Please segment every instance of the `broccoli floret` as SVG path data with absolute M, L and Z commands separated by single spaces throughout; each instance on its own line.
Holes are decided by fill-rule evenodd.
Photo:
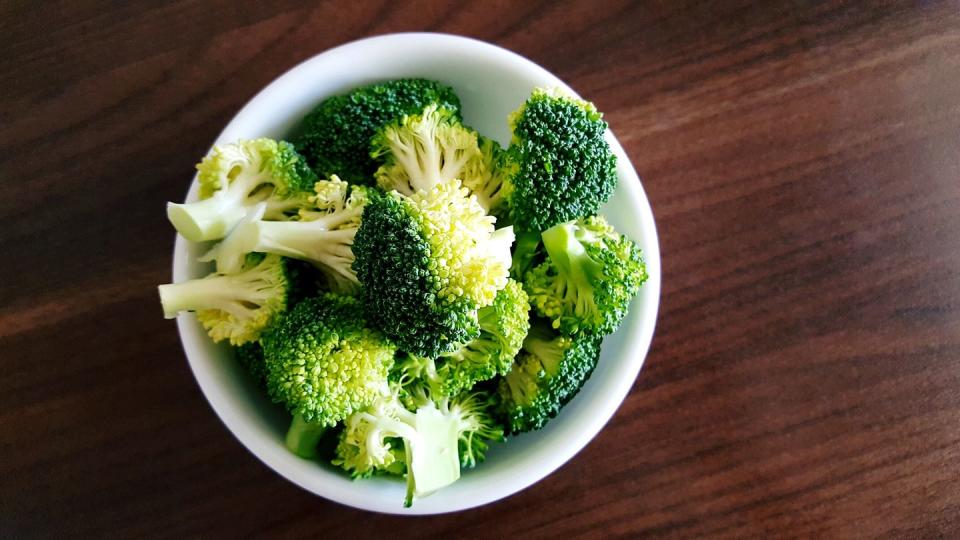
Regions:
M 279 220 L 294 215 L 306 199 L 317 178 L 304 159 L 289 142 L 260 138 L 216 147 L 197 165 L 200 201 L 185 204 L 167 203 L 167 217 L 180 234 L 190 241 L 208 241 L 222 238 L 258 203 L 265 202 L 264 219 Z
M 533 325 L 510 372 L 499 381 L 500 410 L 504 415 L 510 432 L 518 433 L 542 428 L 568 402 L 576 395 L 596 366 L 600 350 L 600 339 L 592 336 L 567 337 L 555 335 L 546 325 Z
M 179 313 L 185 311 L 195 311 L 198 319 L 207 330 L 212 339 L 217 342 L 227 339 L 234 345 L 239 345 L 259 339 L 261 332 L 271 324 L 278 315 L 287 309 L 290 283 L 283 259 L 277 255 L 265 256 L 255 254 L 247 257 L 245 265 L 238 274 L 215 274 L 181 283 L 161 285 L 158 289 L 166 318 L 174 318 Z
M 483 459 L 490 441 L 503 440 L 503 431 L 493 416 L 490 395 L 482 393 L 466 393 L 451 399 L 447 398 L 435 399 L 423 393 L 413 412 L 402 405 L 394 394 L 383 397 L 368 409 L 354 414 L 347 418 L 334 463 L 348 471 L 356 478 L 369 476 L 376 472 L 405 474 L 407 478 L 407 495 L 404 505 L 411 506 L 414 497 L 423 497 L 459 479 L 461 467 L 471 467 Z
M 249 373 L 260 387 L 266 388 L 266 376 L 267 372 L 264 360 L 262 347 L 258 341 L 252 341 L 240 345 L 234 349 L 235 360 Z
M 434 357 L 476 337 L 478 332 L 477 310 L 492 303 L 498 291 L 506 285 L 513 237 L 511 227 L 494 231 L 494 218 L 486 215 L 473 198 L 469 197 L 456 179 L 440 183 L 430 190 L 406 197 L 396 192 L 383 195 L 371 195 L 354 240 L 353 251 L 356 258 L 353 267 L 362 286 L 361 292 L 370 322 L 398 344 L 401 349 L 426 357 Z
M 362 308 L 354 297 L 326 294 L 320 297 L 305 300 L 283 316 L 262 337 L 269 392 L 274 401 L 284 403 L 290 412 L 306 422 L 330 427 L 356 411 L 368 406 L 387 390 L 387 377 L 396 348 L 379 333 L 366 327 Z
M 407 115 L 420 113 L 427 105 L 433 104 L 451 111 L 459 118 L 460 100 L 451 88 L 435 81 L 420 79 L 405 79 L 385 82 L 358 88 L 347 94 L 326 99 L 304 119 L 300 135 L 295 142 L 297 149 L 304 154 L 315 171 L 325 178 L 337 173 L 350 183 L 371 184 L 378 163 L 370 154 L 370 142 L 375 133 L 384 126 Z
M 228 271 L 246 252 L 257 252 L 277 254 L 311 263 L 326 275 L 330 290 L 341 293 L 352 293 L 359 283 L 352 267 L 354 257 L 351 247 L 360 223 L 369 188 L 358 186 L 351 187 L 335 176 L 330 180 L 319 181 L 315 184 L 314 193 L 309 200 L 309 206 L 301 209 L 298 221 L 267 221 L 256 219 L 259 209 L 240 222 L 225 240 L 213 248 L 202 260 L 216 260 L 218 269 Z
M 551 319 L 555 328 L 568 335 L 582 332 L 597 335 L 610 334 L 617 328 L 625 316 L 632 300 L 647 277 L 646 269 L 639 247 L 627 237 L 616 232 L 602 217 L 594 216 L 557 225 L 545 231 L 542 236 L 548 259 L 527 273 L 524 284 L 534 308 L 539 315 Z
M 468 168 L 477 173 L 482 172 L 482 154 L 479 146 L 477 133 L 461 124 L 455 111 L 439 108 L 432 103 L 419 114 L 405 116 L 398 121 L 387 125 L 374 136 L 371 142 L 371 155 L 375 158 L 382 158 L 384 162 L 375 174 L 378 186 L 387 191 L 395 190 L 408 196 L 420 191 L 429 191 L 439 183 L 463 178 Z
M 435 361 L 433 366 L 428 366 L 421 378 L 431 380 L 433 389 L 438 395 L 453 396 L 471 388 L 478 382 L 488 380 L 498 375 L 504 375 L 509 371 L 529 329 L 529 302 L 526 294 L 517 282 L 511 280 L 498 294 L 493 304 L 479 310 L 480 336 L 451 352 L 440 355 Z
M 519 109 L 510 115 L 509 121 L 513 135 L 507 159 L 513 163 L 507 172 L 513 189 L 508 202 L 510 219 L 519 231 L 542 231 L 557 224 L 580 217 L 596 214 L 599 208 L 611 195 L 617 183 L 616 159 L 604 137 L 607 125 L 593 104 L 564 95 L 556 90 L 537 89 Z

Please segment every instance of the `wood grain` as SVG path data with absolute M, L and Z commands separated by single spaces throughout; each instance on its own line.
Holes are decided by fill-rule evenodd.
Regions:
M 0 279 L 0 537 L 517 537 L 948 537 L 960 535 L 960 28 L 960 3 L 932 2 L 485 2 L 456 7 L 445 2 L 106 2 L 102 1 L 0 2 L 0 252 L 7 255 Z M 286 483 L 245 451 L 219 423 L 188 372 L 173 323 L 162 320 L 154 286 L 169 279 L 173 235 L 164 217 L 163 202 L 183 197 L 194 162 L 237 109 L 269 81 L 312 54 L 362 36 L 408 30 L 429 30 L 471 35 L 509 48 L 545 66 L 599 105 L 641 174 L 658 221 L 663 253 L 663 303 L 653 348 L 632 392 L 606 429 L 577 457 L 543 482 L 502 502 L 457 515 L 410 519 L 368 514 L 328 503 Z

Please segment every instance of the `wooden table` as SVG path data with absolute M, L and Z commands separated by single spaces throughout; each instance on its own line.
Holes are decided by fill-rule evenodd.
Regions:
M 0 537 L 245 537 L 421 538 L 442 537 L 931 537 L 960 535 L 960 4 L 931 2 L 735 2 L 479 3 L 452 9 L 444 2 L 400 3 L 226 2 L 11 2 L 0 3 L 0 248 L 0 522 Z M 229 118 L 258 90 L 294 64 L 328 48 L 364 35 L 426 29 L 469 35 L 503 45 L 540 63 L 597 103 L 633 160 L 656 214 L 663 250 L 663 307 L 652 349 L 632 392 L 605 430 L 576 458 L 539 484 L 502 502 L 457 515 L 412 519 L 369 514 L 328 503 L 285 482 L 237 444 L 206 404 L 184 360 L 174 324 L 162 319 L 154 286 L 169 279 L 173 235 L 163 213 L 164 201 L 182 198 L 194 164 Z

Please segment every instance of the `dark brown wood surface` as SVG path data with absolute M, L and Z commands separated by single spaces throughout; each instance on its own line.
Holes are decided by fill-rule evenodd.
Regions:
M 960 533 L 960 4 L 933 2 L 486 2 L 456 7 L 444 2 L 128 2 L 0 1 L 0 441 L 0 537 L 328 537 L 341 538 L 522 537 L 957 537 Z M 505 46 L 540 63 L 598 104 L 639 171 L 657 218 L 663 255 L 663 298 L 657 332 L 644 371 L 613 420 L 579 456 L 539 484 L 503 501 L 457 515 L 410 519 L 370 514 L 338 506 L 300 490 L 274 474 L 238 444 L 210 410 L 187 368 L 173 323 L 162 319 L 154 286 L 169 280 L 173 235 L 163 213 L 164 201 L 182 198 L 195 163 L 230 117 L 264 85 L 304 58 L 357 37 L 412 29 L 470 35 Z

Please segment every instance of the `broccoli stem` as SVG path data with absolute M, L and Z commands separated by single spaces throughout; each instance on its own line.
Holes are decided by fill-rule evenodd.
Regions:
M 232 312 L 229 305 L 237 300 L 238 295 L 241 291 L 233 289 L 225 283 L 223 278 L 220 277 L 197 279 L 180 283 L 159 285 L 158 290 L 166 319 L 175 318 L 180 311 L 196 311 L 206 309 L 221 309 Z
M 229 275 L 217 275 L 210 277 L 191 280 L 179 283 L 159 285 L 158 290 L 166 319 L 175 318 L 179 312 L 215 309 L 226 312 L 238 318 L 248 317 L 251 311 L 256 309 L 274 293 L 268 289 L 263 288 L 263 271 L 257 268 L 241 274 Z
M 243 172 L 233 179 L 226 188 L 219 191 L 209 198 L 189 203 L 167 203 L 167 217 L 179 233 L 189 240 L 197 242 L 222 239 L 246 214 L 249 208 L 244 203 L 251 192 L 267 181 L 265 174 L 260 172 L 258 164 L 255 168 L 258 172 Z
M 276 254 L 309 262 L 323 270 L 327 270 L 332 285 L 335 290 L 342 292 L 350 291 L 358 281 L 351 267 L 354 259 L 351 247 L 357 228 L 329 230 L 326 225 L 317 220 L 308 222 L 271 222 L 261 221 L 253 224 L 254 238 L 249 247 L 251 251 Z
M 516 279 L 522 279 L 522 277 L 531 267 L 538 248 L 541 241 L 541 236 L 538 232 L 532 231 L 524 231 L 519 233 L 516 237 L 514 254 L 512 258 L 511 275 Z
M 245 214 L 245 209 L 239 205 L 231 204 L 219 195 L 199 201 L 181 204 L 175 203 L 167 203 L 167 215 L 169 220 L 180 234 L 188 240 L 198 242 L 223 238 L 237 222 L 241 220 Z
M 285 441 L 287 448 L 300 457 L 309 459 L 317 457 L 317 447 L 321 438 L 326 431 L 326 427 L 322 424 L 312 423 L 307 421 L 300 415 L 295 415 L 287 432 Z

